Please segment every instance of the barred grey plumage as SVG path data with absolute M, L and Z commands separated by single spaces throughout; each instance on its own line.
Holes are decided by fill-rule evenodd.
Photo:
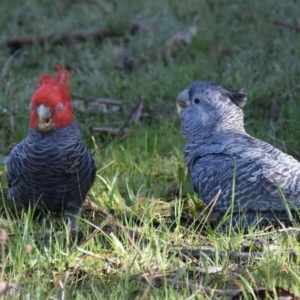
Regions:
M 64 211 L 71 229 L 77 229 L 76 217 L 80 215 L 82 204 L 95 179 L 96 169 L 94 159 L 81 137 L 79 129 L 72 110 L 71 99 L 67 87 L 68 71 L 59 69 L 59 76 L 45 75 L 40 78 L 40 86 L 35 92 L 31 100 L 30 126 L 28 136 L 13 148 L 9 157 L 6 174 L 9 187 L 8 198 L 21 202 L 26 208 L 30 206 L 42 210 L 46 209 L 55 212 Z
M 27 137 L 12 149 L 7 166 L 7 180 L 9 184 L 8 199 L 14 199 L 20 202 L 27 208 L 36 204 L 38 209 L 44 210 L 45 209 L 55 212 L 65 211 L 70 219 L 72 228 L 76 227 L 74 216 L 79 215 L 82 204 L 94 180 L 96 169 L 94 161 L 91 154 L 82 140 L 80 134 L 76 120 L 67 128 L 55 129 L 47 134 L 42 133 L 37 130 L 30 129 Z
M 206 204 L 210 203 L 221 189 L 221 192 L 212 210 L 223 215 L 232 206 L 235 220 L 239 220 L 239 214 L 245 214 L 248 225 L 253 224 L 258 215 L 262 220 L 279 221 L 288 221 L 285 202 L 280 191 L 284 194 L 290 208 L 300 207 L 300 163 L 291 156 L 284 153 L 267 143 L 257 139 L 247 134 L 244 129 L 243 111 L 242 109 L 246 102 L 246 93 L 242 91 L 229 90 L 220 85 L 207 82 L 195 82 L 190 87 L 179 94 L 177 98 L 177 108 L 182 122 L 182 132 L 187 140 L 184 151 L 185 160 L 191 175 L 192 182 L 195 190 Z M 233 183 L 235 183 L 234 198 L 233 194 Z

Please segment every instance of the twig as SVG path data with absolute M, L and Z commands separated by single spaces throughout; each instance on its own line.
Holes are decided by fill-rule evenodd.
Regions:
M 81 246 L 83 246 L 90 242 L 91 240 L 98 236 L 99 232 L 100 231 L 96 230 L 90 234 L 81 244 Z
M 286 228 L 284 228 L 278 229 L 278 232 L 282 233 L 282 232 L 284 233 L 289 232 L 293 231 L 291 232 L 299 232 L 300 230 L 300 228 L 290 227 Z
M 114 219 L 112 215 L 109 215 L 110 223 L 110 225 L 112 225 L 116 226 L 121 229 L 128 240 L 132 246 L 138 253 L 141 257 L 143 253 L 142 252 L 136 244 L 130 235 L 128 231 L 120 222 L 115 219 Z
M 245 234 L 244 236 L 245 238 L 248 237 L 255 237 L 262 236 L 271 235 L 276 233 L 276 231 L 272 230 L 273 231 L 268 231 L 269 229 L 273 229 L 275 228 L 271 225 L 269 225 L 269 226 L 262 229 L 261 231 L 257 231 L 249 234 Z
M 150 272 L 150 278 L 146 287 L 144 290 L 144 291 L 141 297 L 141 300 L 146 300 L 149 293 L 151 289 L 152 283 L 153 279 L 152 281 L 152 276 Z
M 181 249 L 178 254 L 183 256 L 185 257 L 189 257 L 191 256 L 197 259 L 200 259 L 203 255 L 208 257 L 211 259 L 215 258 L 217 256 L 221 258 L 223 257 L 227 257 L 231 260 L 235 261 L 236 262 L 242 262 L 240 261 L 251 259 L 249 258 L 256 259 L 261 259 L 270 252 L 248 252 L 228 251 L 229 252 L 223 251 L 217 251 L 205 249 Z
M 91 31 L 79 31 L 67 32 L 60 34 L 55 34 L 51 33 L 41 37 L 36 36 L 32 36 L 16 37 L 7 39 L 1 42 L 11 48 L 18 49 L 25 45 L 29 45 L 37 43 L 42 45 L 48 42 L 66 42 L 72 40 L 80 41 L 84 41 L 89 38 L 101 39 L 105 37 L 112 37 L 119 36 L 118 33 L 110 29 L 105 28 Z
M 177 270 L 169 270 L 167 271 L 158 271 L 153 274 L 153 279 L 157 278 L 164 277 L 178 273 L 177 272 Z M 140 281 L 140 280 L 145 278 L 148 274 L 147 272 L 143 272 L 141 273 L 135 274 L 130 276 L 129 279 L 129 281 L 134 280 Z
M 138 102 L 129 115 L 127 119 L 124 123 L 119 129 L 118 133 L 111 139 L 106 143 L 103 145 L 102 145 L 101 149 L 103 149 L 109 145 L 112 141 L 116 139 L 117 135 L 118 137 L 119 135 L 128 124 L 138 108 L 140 107 L 140 103 L 143 101 L 143 97 L 142 96 L 139 102 Z
M 72 98 L 73 98 L 85 101 L 92 101 L 96 102 L 100 104 L 112 105 L 119 106 L 123 106 L 123 101 L 113 99 L 103 98 L 93 98 L 80 96 L 78 95 L 72 94 Z
M 175 280 L 170 278 L 166 278 L 165 274 L 160 273 L 156 272 L 153 276 L 155 283 L 160 286 L 165 283 L 169 286 L 174 286 L 180 289 L 187 289 L 191 291 L 205 292 L 207 293 L 226 296 L 233 300 L 238 299 L 242 296 L 244 290 L 243 288 L 229 289 L 218 289 L 209 287 L 202 284 L 198 282 L 192 281 L 194 282 Z M 258 285 L 254 285 L 251 287 L 256 296 L 261 299 L 266 299 L 266 295 L 269 294 L 273 299 L 276 295 L 285 299 L 292 299 L 299 300 L 300 298 L 283 289 L 279 287 L 271 288 L 263 286 Z M 141 274 L 135 277 L 130 278 L 136 280 L 143 282 L 148 280 L 147 274 Z
M 252 259 L 258 260 L 262 260 L 263 258 L 271 253 L 277 253 L 278 247 L 269 247 L 267 251 L 255 252 L 249 252 L 227 251 L 217 251 L 205 249 L 181 249 L 177 255 L 183 256 L 182 257 L 185 262 L 187 257 L 191 259 L 194 258 L 200 260 L 203 255 L 213 260 L 216 257 L 223 258 L 225 257 L 232 261 L 236 263 L 240 263 Z M 292 250 L 290 251 L 284 251 L 279 254 L 287 254 L 290 260 L 297 260 L 297 254 Z M 171 253 L 175 253 L 175 251 L 170 251 Z
M 169 285 L 176 286 L 179 288 L 183 288 L 191 290 L 195 290 L 209 292 L 214 292 L 214 293 L 232 296 L 236 294 L 236 292 L 240 292 L 240 290 L 239 289 L 227 290 L 222 290 L 214 289 L 207 287 L 206 287 L 199 283 L 194 283 L 183 281 L 174 281 L 174 279 L 166 278 L 166 276 L 171 275 L 177 273 L 177 270 L 171 270 L 173 271 L 160 272 L 156 272 L 152 274 L 152 278 L 155 282 L 155 283 L 160 285 L 164 282 L 168 283 Z M 131 276 L 129 280 L 136 280 L 141 282 L 148 281 L 148 276 L 151 274 L 145 273 L 141 273 L 143 274 L 139 274 Z
M 95 149 L 95 151 L 98 155 L 100 152 L 100 148 L 97 143 L 94 136 L 92 134 L 91 138 Z
M 241 299 L 242 294 L 243 296 L 244 289 L 240 288 L 234 289 L 218 289 L 205 286 L 199 283 L 194 283 L 183 281 L 179 281 L 173 282 L 173 279 L 163 278 L 163 281 L 168 284 L 177 286 L 179 288 L 186 288 L 193 291 L 194 290 L 201 292 L 211 293 L 212 294 L 223 295 L 229 297 L 233 300 Z M 260 299 L 267 299 L 267 293 L 273 299 L 275 299 L 275 295 L 279 296 L 280 299 L 292 299 L 299 300 L 300 298 L 289 292 L 279 287 L 275 287 L 275 292 L 273 288 L 257 285 L 253 285 L 252 289 L 256 296 Z
M 273 24 L 278 25 L 276 26 L 284 27 L 294 30 L 298 32 L 300 32 L 300 26 L 294 25 L 278 19 L 274 19 L 276 20 L 273 20 Z
M 300 154 L 299 152 L 295 150 L 284 142 L 272 136 L 268 135 L 267 136 L 268 138 L 273 140 L 280 144 L 293 153 L 293 154 L 299 158 L 300 158 Z
M 241 291 L 240 289 L 233 289 L 223 290 L 207 287 L 199 283 L 194 283 L 182 281 L 177 281 L 176 280 L 175 285 L 172 279 L 165 278 L 167 279 L 164 279 L 166 283 L 171 284 L 172 284 L 178 287 L 179 288 L 186 288 L 190 290 L 196 290 L 200 292 L 205 292 L 217 294 L 221 295 L 225 295 L 233 297 L 242 292 Z
M 115 137 L 120 135 L 121 131 L 124 131 L 125 134 L 128 134 L 130 131 L 130 129 L 128 128 L 119 129 L 121 128 L 102 127 L 93 127 L 92 126 L 91 131 L 104 134 L 108 134 Z M 99 149 L 103 149 L 103 145 L 102 147 Z
M 100 39 L 107 37 L 117 37 L 122 35 L 120 33 L 108 28 L 103 28 L 103 29 L 84 31 L 79 30 L 71 32 L 65 32 L 61 34 L 50 33 L 40 37 L 38 36 L 25 36 L 9 38 L 0 42 L 3 44 L 16 50 L 20 48 L 25 45 L 31 45 L 37 43 L 42 45 L 46 43 L 52 42 L 56 43 L 63 42 L 67 42 L 71 40 L 81 41 L 85 41 L 89 38 Z M 130 32 L 133 34 L 139 30 L 145 27 L 141 21 L 134 21 L 134 20 L 130 22 Z M 101 3 L 102 10 L 108 10 L 102 5 Z
M 187 270 L 194 271 L 195 271 L 201 274 L 214 274 L 222 272 L 223 268 L 224 267 L 214 267 L 208 266 L 207 268 L 195 266 L 192 266 L 194 267 L 190 267 L 192 268 Z
M 96 254 L 92 252 L 81 248 L 77 246 L 76 245 L 76 249 L 77 251 L 90 256 L 98 258 L 101 258 L 101 256 Z
M 143 110 L 144 106 L 144 102 L 143 98 L 142 98 L 136 107 L 134 112 L 131 117 L 131 121 L 134 123 L 135 123 L 139 122 L 142 115 Z
M 221 193 L 221 189 L 219 189 L 217 193 L 214 197 L 205 208 L 201 213 L 200 215 L 204 213 L 208 208 L 209 210 L 209 211 L 207 215 L 206 215 L 204 219 L 203 224 L 199 231 L 201 235 L 201 233 L 208 219 L 211 214 L 214 207 Z

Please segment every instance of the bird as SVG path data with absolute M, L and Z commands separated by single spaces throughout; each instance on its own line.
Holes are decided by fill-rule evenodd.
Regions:
M 78 230 L 78 219 L 81 214 L 81 208 L 87 194 L 94 182 L 96 174 L 96 166 L 92 155 L 82 138 L 74 113 L 71 101 L 71 95 L 68 87 L 69 71 L 57 64 L 58 75 L 46 74 L 40 76 L 38 85 L 31 98 L 29 107 L 30 111 L 28 135 L 11 150 L 6 167 L 6 177 L 8 184 L 7 198 L 22 203 L 25 209 L 34 208 L 38 211 L 64 212 L 69 231 Z
M 246 133 L 244 126 L 244 114 L 243 109 L 247 101 L 247 93 L 243 90 L 229 89 L 223 86 L 207 81 L 196 81 L 178 95 L 176 101 L 177 111 L 181 121 L 181 130 L 186 142 L 184 148 L 184 159 L 189 172 L 194 190 L 216 217 L 218 223 L 226 216 L 232 216 L 232 227 L 248 230 L 251 226 L 287 223 L 297 217 L 297 211 L 300 207 L 300 163 L 294 158 L 271 145 Z

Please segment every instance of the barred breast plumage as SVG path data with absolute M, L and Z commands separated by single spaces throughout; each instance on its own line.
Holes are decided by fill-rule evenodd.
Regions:
M 29 131 L 28 137 L 12 149 L 7 166 L 7 178 L 10 188 L 8 194 L 8 198 L 13 198 L 23 203 L 26 207 L 34 201 L 38 201 L 38 208 L 44 206 L 51 211 L 61 211 L 66 208 L 70 213 L 76 214 L 93 182 L 95 177 L 95 164 L 91 154 L 82 140 L 78 128 L 77 122 L 75 121 L 67 128 L 57 129 L 46 135 L 31 129 Z

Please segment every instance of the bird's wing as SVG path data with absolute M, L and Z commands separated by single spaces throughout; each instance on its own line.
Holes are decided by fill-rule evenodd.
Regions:
M 274 178 L 274 173 L 266 171 L 265 167 L 255 161 L 238 156 L 234 157 L 225 153 L 218 153 L 216 154 L 209 154 L 196 159 L 194 165 L 190 168 L 192 180 L 195 189 L 206 204 L 213 200 L 220 190 L 222 191 L 214 205 L 214 210 L 225 212 L 232 203 L 234 204 L 234 211 L 246 210 L 249 211 L 267 211 L 272 210 L 281 212 L 284 208 L 277 186 L 270 180 L 271 174 Z M 300 203 L 300 192 L 297 196 L 289 200 L 294 200 L 298 207 Z M 282 176 L 279 172 L 278 178 L 282 181 Z
M 24 155 L 25 140 L 24 140 L 18 144 L 12 149 L 7 163 L 6 172 L 6 176 L 9 188 L 8 195 L 8 199 L 12 199 L 14 197 L 13 190 L 14 188 L 18 183 L 23 172 L 23 162 L 24 158 L 27 159 Z
M 187 163 L 190 169 L 197 158 L 212 154 L 223 154 L 237 159 L 242 162 L 250 162 L 260 170 L 260 175 L 272 184 L 282 189 L 284 193 L 290 201 L 295 201 L 300 198 L 300 162 L 299 162 L 291 156 L 283 152 L 269 144 L 260 140 L 254 138 L 246 134 L 239 134 L 219 138 L 217 142 L 206 145 L 187 145 L 185 149 L 186 154 L 185 155 Z
M 53 143 L 44 145 L 41 143 L 34 143 L 29 139 L 25 139 L 15 146 L 11 151 L 7 165 L 6 177 L 9 186 L 8 197 L 10 199 L 17 197 L 16 193 L 20 191 L 26 183 L 31 183 L 34 187 L 38 179 L 47 178 L 47 185 L 52 188 L 52 182 L 56 183 L 58 178 L 64 174 L 66 174 L 62 179 L 62 185 L 64 180 L 69 178 L 68 173 L 75 173 L 78 159 L 74 152 L 72 156 L 70 151 L 64 151 L 65 149 L 59 149 L 57 143 Z M 39 176 L 39 172 L 43 172 L 43 176 Z
M 263 141 L 253 138 L 252 139 L 257 147 L 261 148 L 264 153 L 268 153 L 274 160 L 279 161 L 283 164 L 291 167 L 296 169 L 297 167 L 299 170 L 300 165 L 299 161 L 298 161 L 293 157 L 292 156 L 285 153 L 271 145 Z
M 260 167 L 264 178 L 273 184 L 282 189 L 287 198 L 292 201 L 300 201 L 300 163 L 291 156 L 283 152 L 269 144 L 254 138 L 248 138 L 243 140 L 244 149 L 235 147 L 236 151 L 233 151 L 233 147 L 228 148 L 228 153 L 232 155 L 236 155 L 242 159 L 247 160 L 252 160 L 256 165 Z

